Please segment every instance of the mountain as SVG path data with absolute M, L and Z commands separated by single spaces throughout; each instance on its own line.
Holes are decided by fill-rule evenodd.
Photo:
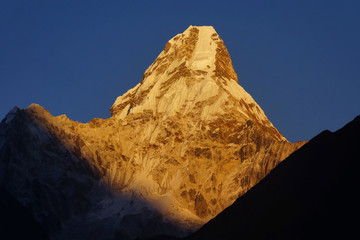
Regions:
M 26 210 L 19 202 L 15 199 L 0 185 L 0 213 L 1 211 L 0 220 L 0 235 L 2 239 L 30 239 L 43 240 L 50 239 L 46 232 L 42 229 L 40 225 Z
M 328 239 L 350 239 L 358 235 L 358 223 L 357 219 L 360 213 L 358 187 L 360 183 L 358 173 L 360 155 L 358 149 L 360 145 L 360 115 L 337 132 L 325 131 L 316 136 L 300 149 L 292 154 L 272 171 L 260 182 L 234 203 L 209 222 L 198 231 L 184 239 Z
M 145 72 L 141 82 L 122 96 L 118 97 L 110 110 L 113 117 L 106 119 L 94 119 L 87 123 L 81 123 L 70 120 L 64 115 L 54 117 L 40 105 L 34 104 L 23 110 L 14 107 L 0 124 L 0 182 L 12 196 L 24 206 L 54 239 L 129 239 L 150 237 L 160 234 L 184 236 L 197 229 L 230 205 L 264 177 L 280 162 L 305 143 L 301 142 L 293 144 L 287 141 L 269 121 L 260 107 L 246 91 L 240 86 L 228 52 L 222 40 L 212 27 L 190 27 L 184 32 L 171 39 L 154 62 Z

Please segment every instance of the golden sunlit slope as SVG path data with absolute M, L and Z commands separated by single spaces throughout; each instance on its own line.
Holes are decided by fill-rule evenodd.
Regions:
M 280 162 L 305 143 L 289 143 L 273 126 L 260 107 L 238 83 L 236 74 L 233 69 L 229 54 L 223 42 L 212 27 L 196 27 L 190 26 L 185 32 L 174 37 L 166 45 L 164 50 L 147 70 L 141 82 L 137 86 L 118 98 L 111 109 L 112 117 L 108 119 L 94 119 L 85 124 L 71 121 L 64 115 L 55 117 L 35 103 L 24 110 L 18 110 L 18 114 L 26 114 L 44 132 L 59 142 L 61 146 L 42 143 L 48 153 L 55 154 L 63 147 L 73 155 L 74 162 L 84 164 L 97 183 L 105 188 L 109 195 L 100 195 L 97 200 L 90 200 L 97 206 L 86 210 L 89 217 L 83 217 L 91 227 L 92 222 L 109 220 L 114 225 L 109 235 L 115 231 L 124 233 L 130 239 L 138 236 L 147 237 L 160 233 L 164 233 L 181 236 L 198 228 L 231 204 L 258 182 Z M 59 236 L 69 236 L 74 230 L 75 223 L 70 220 L 72 216 L 62 219 L 67 227 Z M 157 216 L 158 227 L 151 227 L 150 222 L 142 223 L 144 214 Z M 162 227 L 165 223 L 175 227 L 166 229 Z M 89 192 L 96 195 L 96 190 L 89 187 Z M 38 133 L 29 131 L 30 136 Z M 42 179 L 52 178 L 51 174 Z

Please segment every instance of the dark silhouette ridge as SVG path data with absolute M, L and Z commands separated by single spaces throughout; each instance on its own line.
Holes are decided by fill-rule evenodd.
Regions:
M 309 142 L 281 163 L 267 176 L 233 204 L 205 225 L 198 231 L 184 239 L 197 239 L 324 239 L 328 238 L 349 239 L 358 236 L 359 199 L 358 192 L 360 182 L 358 175 L 360 164 L 360 115 L 337 132 L 324 131 L 315 137 Z

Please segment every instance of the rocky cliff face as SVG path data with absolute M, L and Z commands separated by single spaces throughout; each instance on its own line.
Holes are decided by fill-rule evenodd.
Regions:
M 54 239 L 75 239 L 99 236 L 103 239 L 147 237 L 159 234 L 167 234 L 181 236 L 198 228 L 232 203 L 260 180 L 279 163 L 304 143 L 289 143 L 275 128 L 255 101 L 239 84 L 227 50 L 223 42 L 212 27 L 190 27 L 184 32 L 171 39 L 155 61 L 145 72 L 141 83 L 117 99 L 111 109 L 112 117 L 108 119 L 94 119 L 85 124 L 71 121 L 64 115 L 55 117 L 38 105 L 33 104 L 24 110 L 15 109 L 1 122 L 0 131 L 1 181 L 15 197 L 23 203 L 43 225 L 47 226 Z

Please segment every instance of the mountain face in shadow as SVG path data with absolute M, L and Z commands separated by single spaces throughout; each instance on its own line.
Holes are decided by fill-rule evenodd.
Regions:
M 147 202 L 135 195 L 121 194 L 112 191 L 109 186 L 101 181 L 101 168 L 90 158 L 84 158 L 77 144 L 80 140 L 69 135 L 67 140 L 62 134 L 67 134 L 58 129 L 59 133 L 53 130 L 56 126 L 50 125 L 42 118 L 46 112 L 39 106 L 35 105 L 25 110 L 14 108 L 0 124 L 0 171 L 1 197 L 0 206 L 1 214 L 0 229 L 3 234 L 11 239 L 45 239 L 49 237 L 53 239 L 135 239 L 136 235 L 159 234 L 177 234 L 183 230 L 176 226 L 163 220 L 163 216 L 152 210 L 151 203 Z
M 360 115 L 337 132 L 324 131 L 291 155 L 281 163 L 261 181 L 244 195 L 235 201 L 235 203 L 226 209 L 196 232 L 185 239 L 312 239 L 348 239 L 358 236 L 359 196 L 358 191 L 360 182 L 358 173 L 360 165 Z
M 41 240 L 46 240 L 50 239 L 48 234 L 46 232 L 36 220 L 28 213 L 24 207 L 5 190 L 3 186 L 0 185 L 0 235 L 1 239 L 18 239 Z

